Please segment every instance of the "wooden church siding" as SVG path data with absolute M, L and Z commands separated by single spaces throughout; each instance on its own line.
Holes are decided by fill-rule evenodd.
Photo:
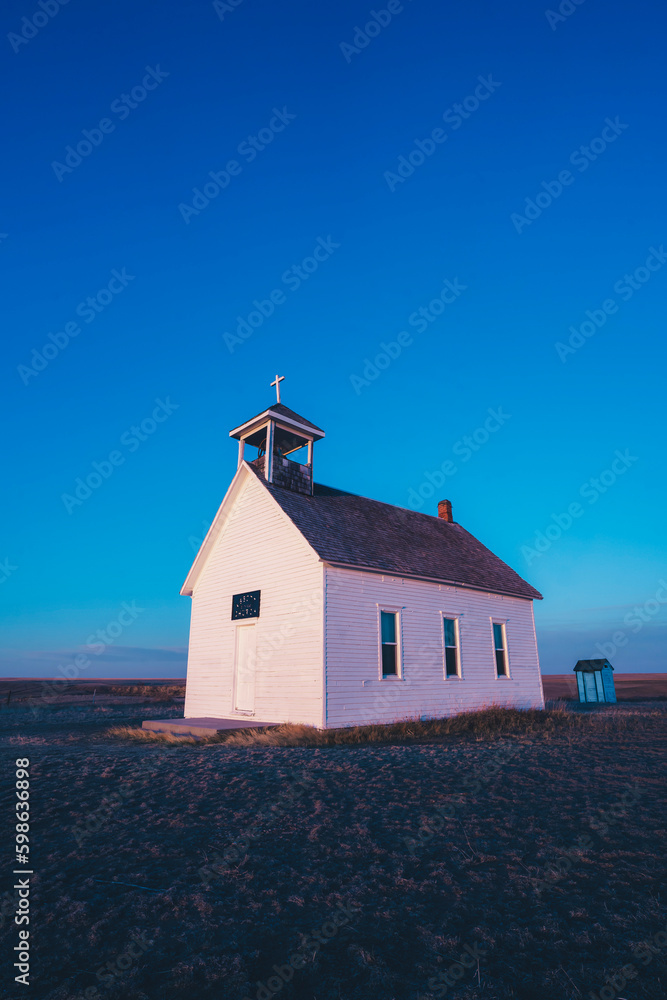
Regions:
M 325 577 L 326 684 L 327 688 L 326 727 L 393 721 L 414 716 L 444 716 L 493 704 L 523 707 L 544 707 L 534 628 L 532 604 L 530 600 L 360 571 L 327 567 Z M 378 606 L 393 610 L 401 609 L 401 640 L 402 680 L 379 680 Z M 449 617 L 460 617 L 460 647 L 461 679 L 444 677 L 443 612 Z M 510 678 L 496 678 L 492 620 L 505 621 Z
M 193 592 L 185 710 L 185 717 L 241 718 L 233 705 L 234 663 L 237 621 L 231 620 L 232 595 L 261 590 L 260 613 L 257 623 L 257 668 L 254 719 L 270 722 L 292 721 L 321 726 L 323 713 L 323 568 L 314 552 L 257 480 L 249 475 L 235 501 L 223 530 L 215 543 Z

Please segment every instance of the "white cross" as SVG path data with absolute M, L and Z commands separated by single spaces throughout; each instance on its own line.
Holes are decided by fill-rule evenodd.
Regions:
M 276 375 L 276 380 L 270 384 L 276 387 L 277 399 L 278 404 L 281 402 L 280 395 L 280 382 L 286 378 L 284 376 L 280 376 Z

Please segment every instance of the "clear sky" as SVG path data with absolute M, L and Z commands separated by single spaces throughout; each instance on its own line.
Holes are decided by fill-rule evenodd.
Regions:
M 656 2 L 565 2 L 547 15 L 544 3 L 416 0 L 271 3 L 267 0 L 135 2 L 7 0 L 1 16 L 5 146 L 0 245 L 5 334 L 2 391 L 6 422 L 0 553 L 3 673 L 50 674 L 110 623 L 118 634 L 90 668 L 97 675 L 183 674 L 190 605 L 178 590 L 236 467 L 236 446 L 227 431 L 271 403 L 276 370 L 285 375 L 282 400 L 328 432 L 316 449 L 316 479 L 372 497 L 434 513 L 438 498 L 451 497 L 455 518 L 545 594 L 536 611 L 544 670 L 561 673 L 613 641 L 617 670 L 665 670 L 667 603 L 664 513 L 666 222 L 665 218 L 664 11 Z M 74 490 L 93 473 L 94 488 Z

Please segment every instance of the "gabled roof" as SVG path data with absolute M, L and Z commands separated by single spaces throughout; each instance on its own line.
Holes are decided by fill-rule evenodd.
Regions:
M 272 417 L 292 427 L 299 428 L 306 431 L 310 431 L 311 436 L 316 440 L 323 438 L 325 434 L 323 430 L 281 403 L 275 403 L 259 414 L 230 431 L 230 437 L 239 438 L 241 434 L 245 436 L 266 420 Z
M 267 483 L 255 467 L 247 465 L 272 496 L 323 561 L 334 564 L 429 580 L 530 599 L 541 599 L 541 594 L 457 523 L 316 484 L 313 496 L 305 495 Z
M 575 671 L 592 672 L 599 671 L 606 667 L 614 669 L 607 659 L 590 659 L 588 660 L 579 660 L 573 669 Z

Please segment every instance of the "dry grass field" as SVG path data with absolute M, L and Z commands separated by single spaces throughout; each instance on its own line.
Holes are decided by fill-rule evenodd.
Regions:
M 614 678 L 616 692 L 618 701 L 627 701 L 667 699 L 667 674 L 645 673 L 633 673 L 623 674 L 615 673 Z M 577 687 L 574 673 L 558 675 L 543 675 L 543 685 L 546 699 L 577 699 Z
M 183 707 L 165 700 L 148 704 L 42 704 L 37 712 L 19 700 L 0 711 L 0 746 L 3 774 L 11 776 L 16 757 L 31 759 L 34 979 L 25 994 L 44 1000 L 266 1000 L 413 1000 L 446 997 L 487 1000 L 573 1000 L 617 996 L 635 1000 L 663 1000 L 667 995 L 666 918 L 660 886 L 665 874 L 663 798 L 666 706 L 657 700 L 581 712 L 557 707 L 537 719 L 534 713 L 489 714 L 432 732 L 397 730 L 374 743 L 290 746 L 215 742 L 183 745 L 113 736 L 113 730 L 139 726 L 142 718 L 179 716 Z M 0 923 L 7 955 L 15 944 L 14 894 L 0 895 Z M 13 809 L 12 792 L 5 781 L 0 807 L 6 817 Z M 2 996 L 23 996 L 5 971 Z M 621 969 L 632 964 L 635 971 L 621 989 Z

